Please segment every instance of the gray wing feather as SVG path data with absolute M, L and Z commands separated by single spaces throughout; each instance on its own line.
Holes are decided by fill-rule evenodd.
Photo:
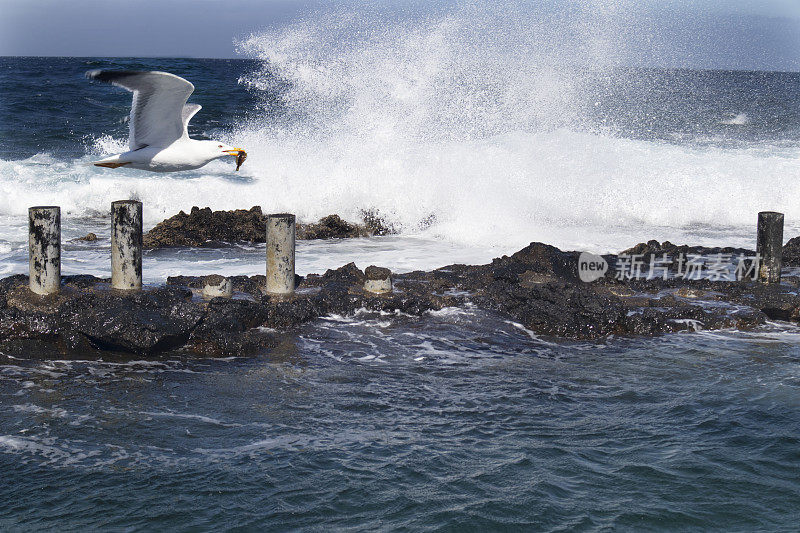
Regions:
M 196 113 L 199 107 L 186 117 L 184 112 L 186 102 L 195 87 L 186 80 L 170 73 L 154 71 L 110 71 L 96 70 L 87 72 L 88 78 L 113 84 L 133 92 L 133 99 L 130 124 L 129 145 L 132 151 L 147 145 L 152 146 L 168 146 L 185 135 L 188 119 Z
M 182 110 L 183 134 L 184 138 L 188 138 L 188 125 L 190 120 L 196 113 L 203 108 L 198 104 L 185 104 Z

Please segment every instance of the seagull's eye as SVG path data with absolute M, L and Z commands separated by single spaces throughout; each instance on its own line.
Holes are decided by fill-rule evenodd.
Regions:
M 224 146 L 222 145 L 217 146 L 220 148 L 221 148 Z

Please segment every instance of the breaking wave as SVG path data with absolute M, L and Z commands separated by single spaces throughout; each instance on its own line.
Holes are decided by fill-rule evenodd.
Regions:
M 43 153 L 25 160 L 0 162 L 4 193 L 0 198 L 0 215 L 23 216 L 28 205 L 58 203 L 71 215 L 106 213 L 110 201 L 126 196 L 142 199 L 151 224 L 193 205 L 230 209 L 261 205 L 266 211 L 293 211 L 304 221 L 335 213 L 357 221 L 365 210 L 377 213 L 405 233 L 426 235 L 471 246 L 516 248 L 536 239 L 563 246 L 617 249 L 647 237 L 670 238 L 693 227 L 751 227 L 757 211 L 767 209 L 785 211 L 788 220 L 800 220 L 800 148 L 796 140 L 736 145 L 687 142 L 631 133 L 613 118 L 628 112 L 648 119 L 648 109 L 630 110 L 627 102 L 608 107 L 606 89 L 647 74 L 620 68 L 629 52 L 618 24 L 626 2 L 585 2 L 564 10 L 529 10 L 509 1 L 500 7 L 459 6 L 425 18 L 360 10 L 323 11 L 279 28 L 251 35 L 238 43 L 239 50 L 262 65 L 238 80 L 259 97 L 244 121 L 222 132 L 225 140 L 248 149 L 249 159 L 237 174 L 227 162 L 216 161 L 200 170 L 173 176 L 151 175 L 121 168 L 111 173 L 88 164 L 98 154 L 115 152 L 124 140 L 99 135 L 82 158 L 66 162 Z M 672 117 L 656 117 L 638 128 L 645 132 Z M 755 119 L 743 114 L 732 117 L 731 124 Z M 685 112 L 678 105 L 671 111 L 676 117 Z M 709 122 L 719 125 L 719 112 Z

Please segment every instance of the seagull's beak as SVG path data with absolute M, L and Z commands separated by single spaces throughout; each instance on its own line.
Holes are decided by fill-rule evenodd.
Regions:
M 246 153 L 245 149 L 233 147 L 235 148 L 228 150 L 222 150 L 232 156 L 237 156 L 241 153 Z

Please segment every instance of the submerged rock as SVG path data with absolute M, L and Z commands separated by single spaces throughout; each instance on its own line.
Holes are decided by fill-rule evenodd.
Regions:
M 97 234 L 89 232 L 86 236 L 74 239 L 76 241 L 94 242 L 98 240 Z
M 248 210 L 214 211 L 207 207 L 203 208 L 193 207 L 188 215 L 183 211 L 159 223 L 144 235 L 143 246 L 148 249 L 170 247 L 217 247 L 232 243 L 262 243 L 266 241 L 265 215 L 259 206 L 255 206 Z M 373 215 L 365 213 L 365 223 L 360 225 L 347 222 L 337 215 L 330 215 L 310 224 L 296 224 L 296 238 L 302 240 L 364 237 L 387 234 L 389 230 Z

